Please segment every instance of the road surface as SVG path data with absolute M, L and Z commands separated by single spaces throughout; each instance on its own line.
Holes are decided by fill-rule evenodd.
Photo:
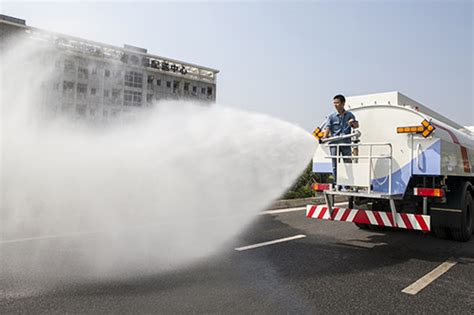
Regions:
M 12 275 L 13 262 L 9 261 L 9 255 L 21 253 L 27 262 L 35 240 L 0 244 L 0 313 L 32 313 L 36 314 L 73 313 L 258 313 L 278 314 L 295 313 L 301 314 L 328 313 L 438 313 L 474 314 L 474 241 L 463 243 L 441 240 L 420 232 L 360 230 L 352 223 L 322 221 L 305 218 L 305 210 L 291 209 L 287 211 L 265 212 L 222 252 L 192 266 L 171 272 L 142 277 L 125 277 L 119 280 L 90 281 L 82 283 L 64 281 L 51 287 L 41 287 L 35 282 L 28 283 L 28 278 L 33 277 L 26 268 L 20 278 Z

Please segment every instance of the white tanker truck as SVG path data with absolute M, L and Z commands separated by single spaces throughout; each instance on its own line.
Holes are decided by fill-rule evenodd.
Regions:
M 322 126 L 318 127 L 313 134 L 319 141 L 313 160 L 313 173 L 332 173 L 332 159 L 337 158 L 337 177 L 335 186 L 327 183 L 317 183 L 312 186 L 315 191 L 323 191 L 326 201 L 326 205 L 308 205 L 306 211 L 307 218 L 353 222 L 360 228 L 365 229 L 375 226 L 431 231 L 440 238 L 451 238 L 458 241 L 468 241 L 473 233 L 474 227 L 474 164 L 474 133 L 398 92 L 391 92 L 349 97 L 346 101 L 346 109 L 352 111 L 360 123 L 360 128 L 348 135 L 353 141 L 349 144 L 340 144 L 341 137 L 323 138 Z M 330 156 L 330 146 L 336 147 L 338 152 L 342 146 L 351 146 L 352 156 Z M 348 209 L 336 207 L 334 203 L 335 196 L 347 196 L 349 201 Z

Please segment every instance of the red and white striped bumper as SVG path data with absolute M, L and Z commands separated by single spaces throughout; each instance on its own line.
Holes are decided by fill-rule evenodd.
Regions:
M 391 212 L 374 211 L 359 209 L 341 208 L 333 207 L 333 211 L 331 216 L 326 205 L 307 205 L 306 212 L 306 216 L 309 218 L 313 218 L 337 221 L 342 221 L 390 227 L 395 227 L 414 230 L 430 231 L 430 216 L 424 215 L 401 213 L 396 213 L 395 223 Z

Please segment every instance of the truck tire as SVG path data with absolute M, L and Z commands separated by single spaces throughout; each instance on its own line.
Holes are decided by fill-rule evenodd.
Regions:
M 463 194 L 463 200 L 461 200 L 462 217 L 460 227 L 458 228 L 452 228 L 451 231 L 452 238 L 457 241 L 465 242 L 470 240 L 472 233 L 473 235 L 474 207 L 473 200 L 472 196 L 468 190 L 467 189 L 467 184 Z
M 437 237 L 441 239 L 449 239 L 450 237 L 449 229 L 445 227 L 433 227 L 433 229 L 432 230 L 436 237 Z

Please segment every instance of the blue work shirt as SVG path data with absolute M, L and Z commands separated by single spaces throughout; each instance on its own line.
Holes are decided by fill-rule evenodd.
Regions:
M 337 112 L 332 113 L 328 118 L 326 123 L 325 128 L 329 128 L 331 133 L 331 137 L 336 136 L 346 135 L 351 133 L 351 127 L 349 124 L 349 120 L 354 119 L 352 120 L 357 121 L 353 113 L 349 111 L 345 111 L 342 115 Z M 351 143 L 351 139 L 350 138 L 338 141 L 331 142 L 334 143 Z

